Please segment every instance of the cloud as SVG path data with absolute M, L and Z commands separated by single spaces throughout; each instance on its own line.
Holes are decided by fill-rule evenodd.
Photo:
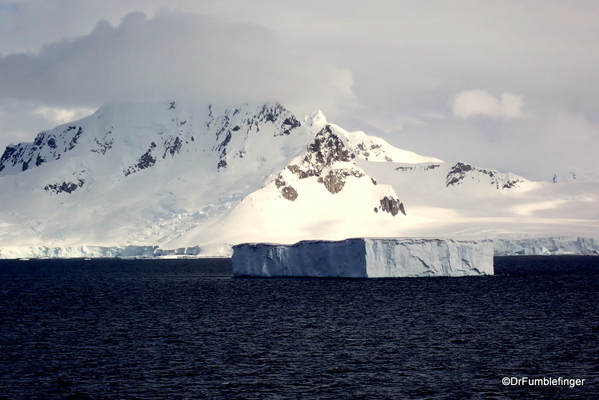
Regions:
M 519 118 L 524 116 L 523 109 L 525 105 L 523 100 L 523 96 L 510 93 L 503 93 L 499 99 L 483 90 L 472 90 L 459 93 L 455 98 L 451 104 L 453 115 L 459 118 L 466 119 L 476 117 L 511 119 Z
M 152 19 L 147 19 L 145 14 L 138 12 L 128 13 L 115 28 L 106 21 L 99 22 L 90 34 L 71 40 L 65 40 L 44 45 L 37 53 L 13 53 L 0 58 L 0 98 L 5 100 L 36 101 L 49 107 L 66 108 L 96 105 L 109 100 L 128 98 L 188 98 L 227 103 L 275 101 L 301 106 L 318 100 L 321 107 L 334 107 L 341 102 L 351 100 L 353 79 L 350 72 L 318 59 L 292 53 L 285 48 L 273 32 L 265 28 L 246 23 L 231 23 L 219 18 L 181 12 L 161 11 Z
M 33 112 L 36 114 L 42 116 L 46 119 L 52 123 L 59 124 L 63 124 L 83 118 L 92 114 L 96 110 L 89 108 L 79 108 L 69 109 L 49 107 L 40 107 Z

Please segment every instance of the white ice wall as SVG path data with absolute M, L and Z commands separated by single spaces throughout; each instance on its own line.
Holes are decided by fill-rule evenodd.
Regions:
M 90 246 L 56 247 L 38 246 L 40 247 L 8 247 L 0 248 L 0 259 L 39 259 L 58 258 L 62 259 L 73 258 L 147 258 L 171 256 L 196 256 L 201 254 L 199 246 L 169 250 L 163 250 L 155 246 L 136 246 L 114 247 Z
M 365 239 L 367 273 L 368 277 L 404 277 L 447 276 L 493 275 L 493 246 L 489 243 L 474 241 L 459 241 L 447 239 Z
M 599 255 L 599 240 L 593 238 L 575 237 L 542 237 L 538 238 L 508 239 L 493 239 L 492 242 L 495 249 L 495 256 L 525 255 L 563 255 L 567 254 L 586 255 Z
M 434 239 L 369 239 L 351 239 L 340 241 L 305 241 L 290 245 L 252 243 L 234 246 L 232 261 L 234 276 L 242 276 L 337 277 L 357 278 L 368 277 L 464 276 L 493 274 L 493 248 L 491 243 Z

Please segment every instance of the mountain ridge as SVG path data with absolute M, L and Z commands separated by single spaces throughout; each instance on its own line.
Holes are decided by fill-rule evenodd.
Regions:
M 597 232 L 597 183 L 546 184 L 458 161 L 447 162 L 394 147 L 382 139 L 359 132 L 350 132 L 332 123 L 320 112 L 301 118 L 277 103 L 245 104 L 231 107 L 173 101 L 157 102 L 126 102 L 107 104 L 88 117 L 39 133 L 33 142 L 8 146 L 0 159 L 0 246 L 37 246 L 60 247 L 93 246 L 159 246 L 163 248 L 220 248 L 244 241 L 265 241 L 289 243 L 304 239 L 338 239 L 361 236 L 436 236 L 476 238 L 510 234 L 543 234 L 550 225 L 550 234 L 587 237 L 589 232 Z M 555 209 L 556 219 L 545 215 Z

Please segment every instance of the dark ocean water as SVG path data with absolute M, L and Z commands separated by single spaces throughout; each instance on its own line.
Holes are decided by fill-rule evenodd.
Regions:
M 496 257 L 496 275 L 487 277 L 375 279 L 248 279 L 231 277 L 230 260 L 41 260 L 0 262 L 0 399 L 599 399 L 599 257 Z M 585 379 L 581 386 L 502 385 L 503 377 L 515 383 L 515 379 Z

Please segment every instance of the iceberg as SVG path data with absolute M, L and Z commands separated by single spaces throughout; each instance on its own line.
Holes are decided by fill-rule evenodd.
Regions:
M 519 238 L 521 239 L 495 239 L 491 240 L 495 249 L 495 256 L 528 255 L 599 255 L 599 240 L 594 238 L 580 237 L 560 237 Z
M 233 246 L 232 266 L 233 276 L 262 277 L 324 277 L 357 278 L 412 277 L 488 275 L 493 275 L 493 245 L 487 242 L 477 241 L 460 241 L 448 239 L 402 238 L 354 238 L 338 241 L 312 240 L 301 241 L 292 245 L 261 243 L 246 243 Z

